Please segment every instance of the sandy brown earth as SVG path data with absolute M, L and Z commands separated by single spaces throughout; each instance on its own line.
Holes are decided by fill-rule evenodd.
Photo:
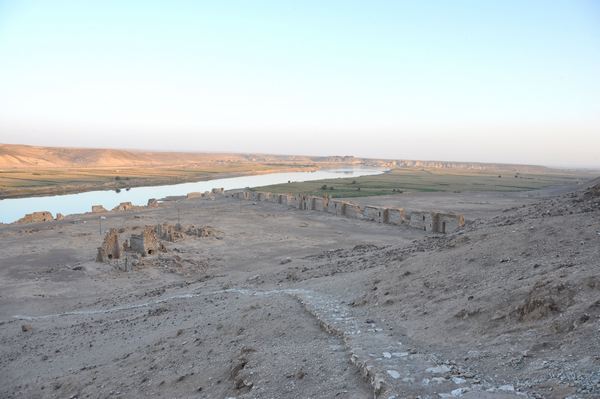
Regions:
M 427 234 L 415 229 L 341 218 L 318 212 L 294 210 L 276 204 L 243 202 L 228 198 L 163 203 L 159 209 L 108 213 L 102 229 L 119 228 L 123 239 L 147 225 L 179 222 L 216 228 L 222 237 L 189 237 L 176 243 L 165 243 L 168 252 L 139 261 L 129 273 L 118 270 L 125 260 L 110 264 L 93 262 L 102 239 L 96 215 L 80 215 L 45 224 L 0 226 L 0 398 L 60 398 L 157 397 L 198 398 L 453 398 L 599 398 L 600 392 L 600 191 L 579 189 L 524 193 L 435 194 L 411 194 L 411 200 L 422 205 L 455 204 L 471 221 L 463 230 L 443 236 Z M 387 200 L 383 197 L 363 202 Z

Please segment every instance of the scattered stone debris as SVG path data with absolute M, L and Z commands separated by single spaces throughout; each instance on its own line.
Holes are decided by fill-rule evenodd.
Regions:
M 186 276 L 198 275 L 198 273 L 205 273 L 208 269 L 210 265 L 208 259 L 202 259 L 198 257 L 190 258 L 183 258 L 174 254 L 164 253 L 159 253 L 158 256 L 150 256 L 135 258 L 131 262 L 129 267 L 137 269 L 152 268 L 165 273 L 171 273 Z
M 23 218 L 20 219 L 15 223 L 20 224 L 33 223 L 46 222 L 53 221 L 54 219 L 52 213 L 51 213 L 47 211 L 41 211 L 39 212 L 34 212 L 30 214 L 26 214 Z
M 587 189 L 584 194 L 584 199 L 588 200 L 590 199 L 599 198 L 600 196 L 600 184 L 596 184 Z M 594 181 L 598 181 L 597 179 Z
M 224 235 L 222 231 L 218 230 L 211 226 L 206 226 L 198 227 L 193 225 L 185 226 L 180 224 L 172 225 L 165 223 L 164 224 L 156 225 L 155 230 L 159 238 L 166 241 L 173 242 L 181 241 L 187 237 L 185 236 L 195 236 L 203 238 L 210 237 L 218 239 L 222 239 Z
M 92 208 L 92 213 L 100 213 L 109 212 L 101 205 L 93 205 Z
M 196 227 L 192 225 L 193 226 L 188 226 L 185 230 L 186 234 L 203 238 L 210 237 L 218 239 L 222 239 L 224 235 L 223 232 L 211 226 Z
M 116 229 L 112 228 L 106 233 L 102 246 L 98 247 L 98 251 L 96 259 L 97 262 L 109 262 L 112 260 L 119 259 L 121 255 L 121 251 L 119 243 L 118 233 Z
M 156 233 L 160 239 L 170 242 L 176 242 L 185 239 L 185 235 L 180 224 L 175 225 L 171 225 L 167 223 L 163 223 L 165 224 L 160 224 L 155 226 Z
M 242 370 L 247 366 L 248 361 L 243 352 L 236 361 L 232 362 L 232 366 L 230 372 L 230 377 L 233 382 L 235 389 L 241 391 L 249 391 L 253 387 L 253 383 L 246 379 L 241 375 Z

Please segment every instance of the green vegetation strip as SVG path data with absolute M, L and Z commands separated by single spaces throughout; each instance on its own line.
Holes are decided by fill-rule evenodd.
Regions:
M 327 195 L 333 198 L 341 198 L 399 194 L 403 192 L 434 192 L 438 191 L 449 192 L 478 191 L 516 191 L 537 189 L 556 185 L 574 183 L 586 178 L 576 174 L 534 174 L 478 173 L 471 171 L 457 171 L 410 169 L 394 169 L 386 173 L 379 175 L 350 178 L 341 178 L 302 182 L 293 182 L 254 188 L 254 190 L 278 193 L 306 194 L 320 196 Z

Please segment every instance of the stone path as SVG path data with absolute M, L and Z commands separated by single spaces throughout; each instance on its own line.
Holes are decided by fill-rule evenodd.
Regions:
M 353 316 L 350 308 L 322 295 L 305 291 L 295 291 L 291 293 L 288 289 L 288 294 L 296 297 L 310 314 L 316 318 L 324 331 L 342 338 L 348 350 L 351 362 L 360 369 L 363 375 L 370 383 L 373 388 L 375 398 L 422 398 L 495 398 L 527 398 L 526 394 L 516 391 L 512 385 L 495 385 L 490 381 L 485 381 L 475 378 L 474 374 L 462 370 L 455 365 L 441 363 L 433 356 L 420 353 L 395 340 L 372 320 L 368 323 Z
M 209 292 L 195 292 L 169 296 L 152 301 L 103 309 L 74 311 L 48 315 L 36 316 L 15 315 L 16 319 L 29 320 L 44 319 L 56 317 L 100 314 L 149 307 L 170 301 L 230 293 L 257 296 L 267 296 L 288 295 L 297 299 L 309 314 L 315 318 L 326 333 L 339 337 L 343 342 L 351 363 L 358 368 L 373 388 L 373 397 L 388 399 L 413 398 L 428 399 L 438 398 L 493 399 L 528 398 L 525 393 L 517 392 L 512 385 L 496 385 L 490 380 L 461 369 L 456 365 L 442 362 L 434 356 L 422 353 L 396 340 L 373 320 L 358 319 L 352 313 L 351 308 L 326 295 L 303 289 L 287 289 L 259 291 L 248 289 L 228 289 Z

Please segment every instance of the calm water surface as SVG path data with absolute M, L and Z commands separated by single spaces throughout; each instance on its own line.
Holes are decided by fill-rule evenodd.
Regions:
M 148 198 L 163 198 L 169 196 L 185 195 L 190 192 L 204 192 L 216 187 L 222 187 L 227 190 L 278 184 L 294 181 L 298 182 L 324 179 L 354 177 L 369 175 L 382 174 L 383 170 L 361 168 L 347 169 L 323 170 L 312 172 L 300 172 L 278 173 L 208 180 L 198 182 L 169 185 L 140 187 L 132 188 L 128 191 L 124 189 L 119 193 L 113 190 L 101 191 L 94 191 L 72 194 L 38 197 L 21 198 L 0 200 L 0 222 L 9 223 L 17 220 L 25 214 L 43 210 L 50 211 L 55 215 L 59 212 L 65 215 L 89 212 L 92 205 L 101 204 L 107 209 L 111 209 L 122 202 L 130 201 L 135 205 L 146 205 Z

